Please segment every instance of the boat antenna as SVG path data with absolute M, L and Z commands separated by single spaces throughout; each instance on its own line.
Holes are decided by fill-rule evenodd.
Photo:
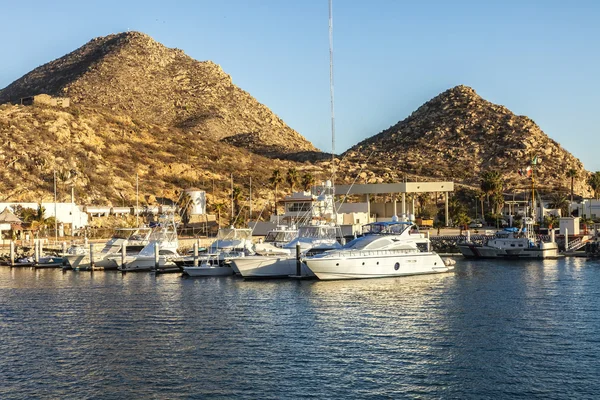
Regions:
M 332 0 L 329 0 L 329 39 L 330 79 L 330 99 L 331 121 L 332 149 L 332 206 L 336 220 L 337 222 L 337 211 L 335 205 L 335 176 L 336 172 L 335 167 L 335 124 L 334 101 L 334 86 L 333 63 L 333 25 L 332 4 Z
M 59 242 L 58 241 L 57 239 L 58 237 L 58 231 L 57 218 L 58 220 L 57 213 L 57 193 L 56 174 L 56 170 L 53 171 L 54 183 L 54 218 L 55 238 L 55 243 Z

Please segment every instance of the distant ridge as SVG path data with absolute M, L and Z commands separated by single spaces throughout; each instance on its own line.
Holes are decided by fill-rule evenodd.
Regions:
M 378 175 L 401 180 L 407 175 L 447 179 L 479 186 L 481 173 L 490 170 L 501 171 L 506 182 L 505 187 L 519 188 L 530 184 L 516 173 L 519 169 L 526 166 L 536 154 L 543 161 L 535 168 L 538 178 L 535 183 L 541 187 L 566 187 L 568 181 L 565 174 L 568 169 L 575 169 L 581 178 L 576 183 L 579 193 L 587 190 L 583 177 L 588 174 L 579 160 L 546 135 L 529 117 L 515 115 L 504 106 L 497 105 L 483 99 L 470 87 L 459 85 L 443 92 L 421 106 L 407 118 L 385 130 L 357 144 L 342 154 L 348 165 L 365 164 L 367 156 L 371 155 L 369 162 Z

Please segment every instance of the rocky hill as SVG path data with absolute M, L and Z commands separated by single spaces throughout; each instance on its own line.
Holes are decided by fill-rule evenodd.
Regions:
M 17 104 L 21 98 L 43 93 L 53 96 L 68 97 L 72 104 L 98 109 L 118 115 L 125 115 L 136 121 L 140 121 L 167 128 L 176 128 L 189 135 L 190 140 L 205 139 L 224 140 L 233 145 L 239 145 L 254 152 L 272 157 L 282 157 L 292 153 L 317 151 L 312 144 L 288 126 L 265 106 L 233 84 L 231 78 L 217 65 L 210 61 L 200 62 L 189 57 L 183 51 L 166 47 L 144 34 L 136 32 L 127 32 L 94 39 L 75 51 L 35 69 L 0 91 L 0 103 L 12 102 Z
M 291 167 L 311 173 L 319 180 L 328 179 L 331 169 L 330 156 L 321 152 L 250 95 L 232 84 L 231 79 L 215 63 L 194 61 L 180 50 L 168 49 L 142 33 L 128 32 L 95 39 L 70 54 L 37 68 L 0 91 L 0 200 L 47 201 L 53 198 L 54 171 L 57 176 L 59 200 L 68 200 L 72 187 L 78 203 L 128 205 L 135 203 L 135 181 L 139 175 L 141 197 L 151 203 L 153 198 L 176 199 L 176 191 L 192 186 L 207 190 L 209 202 L 222 201 L 228 205 L 231 173 L 246 197 L 252 179 L 254 211 L 259 210 L 274 199 L 268 180 L 276 167 L 284 172 Z M 478 186 L 483 171 L 494 170 L 504 173 L 507 188 L 526 187 L 530 183 L 516 173 L 536 155 L 543 160 L 536 168 L 538 186 L 565 188 L 570 184 L 564 173 L 571 168 L 577 170 L 576 193 L 587 194 L 586 173 L 581 162 L 544 134 L 533 121 L 483 99 L 467 86 L 457 86 L 428 101 L 406 119 L 353 147 L 336 160 L 336 183 L 398 182 L 406 179 L 415 180 L 445 179 L 468 185 Z M 70 100 L 70 106 L 52 105 L 52 98 L 38 96 L 32 105 L 13 105 L 23 98 L 41 93 Z M 280 196 L 290 189 L 284 183 L 280 188 Z
M 498 171 L 503 174 L 506 188 L 520 188 L 530 186 L 530 181 L 519 175 L 517 170 L 527 167 L 536 154 L 541 161 L 535 168 L 536 184 L 541 188 L 570 187 L 570 180 L 566 176 L 566 171 L 571 168 L 577 170 L 576 191 L 582 194 L 588 190 L 585 179 L 588 173 L 580 161 L 548 136 L 528 117 L 515 115 L 505 107 L 494 104 L 481 98 L 472 88 L 460 85 L 447 90 L 421 106 L 407 118 L 374 136 L 362 141 L 343 154 L 342 169 L 358 171 L 361 165 L 367 168 L 362 173 L 365 180 L 380 181 L 411 179 L 446 179 L 478 186 L 481 174 L 486 171 Z

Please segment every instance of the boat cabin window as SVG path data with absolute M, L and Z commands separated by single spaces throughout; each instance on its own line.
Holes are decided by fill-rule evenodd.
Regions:
M 295 232 L 283 231 L 272 231 L 267 233 L 264 240 L 266 242 L 277 242 L 286 243 L 290 241 L 295 238 L 296 235 Z

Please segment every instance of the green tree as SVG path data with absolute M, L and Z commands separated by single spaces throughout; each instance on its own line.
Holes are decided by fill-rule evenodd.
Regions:
M 286 176 L 286 181 L 290 186 L 291 192 L 294 192 L 296 185 L 298 185 L 299 181 L 299 177 L 298 172 L 295 167 L 292 167 L 288 169 Z
M 569 177 L 571 181 L 570 184 L 570 200 L 571 204 L 573 203 L 574 189 L 574 180 L 577 175 L 577 171 L 574 169 L 569 169 L 567 172 L 567 177 Z
M 558 226 L 559 220 L 558 216 L 557 216 L 553 214 L 549 214 L 549 215 L 544 216 L 544 225 L 550 229 L 554 228 Z
M 272 175 L 269 179 L 269 181 L 273 186 L 275 190 L 275 215 L 278 215 L 277 207 L 278 197 L 278 186 L 284 182 L 284 178 L 279 169 L 275 169 L 272 174 Z
M 482 191 L 488 199 L 488 206 L 490 203 L 490 198 L 492 198 L 492 202 L 494 207 L 494 212 L 499 212 L 498 208 L 503 201 L 503 199 L 500 203 L 500 196 L 503 190 L 503 184 L 502 175 L 497 171 L 487 171 L 482 174 L 480 187 Z
M 600 197 L 600 171 L 596 171 L 589 176 L 587 182 L 591 189 L 594 193 L 594 197 L 597 201 Z
M 315 184 L 316 180 L 314 176 L 309 172 L 307 172 L 302 176 L 301 183 L 301 184 L 305 191 L 308 191 Z
M 177 205 L 178 213 L 185 227 L 187 226 L 191 218 L 191 214 L 193 210 L 194 204 L 193 200 L 190 195 L 186 192 L 181 192 L 179 196 L 178 200 L 176 204 Z
M 561 212 L 561 216 L 566 216 L 570 215 L 570 209 L 569 211 L 570 205 L 569 201 L 565 195 L 559 192 L 555 192 L 550 196 L 550 200 L 549 207 L 553 209 L 559 209 Z

